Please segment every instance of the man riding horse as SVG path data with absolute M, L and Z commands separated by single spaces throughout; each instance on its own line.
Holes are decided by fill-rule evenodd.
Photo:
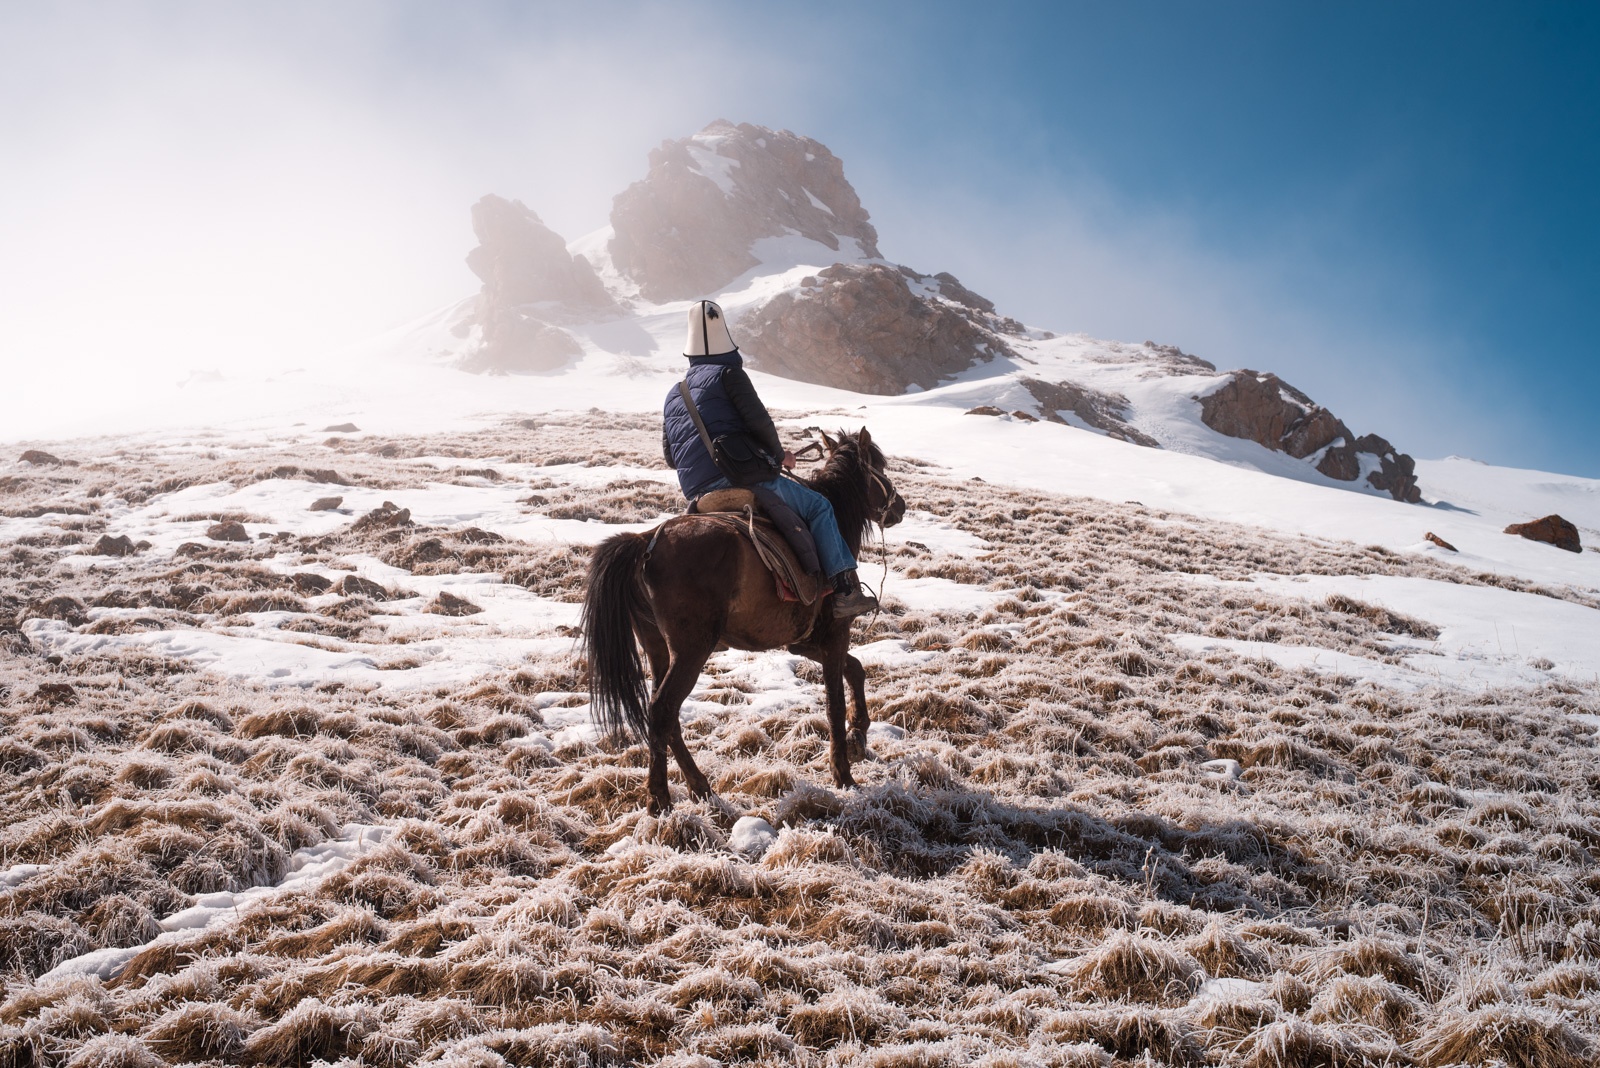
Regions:
M 717 464 L 705 442 L 730 434 L 744 434 L 769 460 L 772 477 L 744 484 L 761 495 L 773 494 L 801 517 L 812 533 L 823 578 L 834 588 L 832 615 L 845 620 L 878 609 L 878 600 L 862 589 L 857 573 L 857 564 L 842 536 L 830 501 L 810 487 L 778 473 L 778 464 L 789 470 L 795 465 L 794 453 L 784 449 L 773 421 L 743 367 L 741 354 L 732 340 L 719 305 L 703 299 L 689 308 L 684 354 L 691 364 L 684 381 L 696 412 L 692 412 L 679 387 L 669 391 L 664 405 L 663 454 L 667 464 L 676 468 L 681 489 L 689 501 L 734 484 Z
M 819 437 L 825 459 L 804 484 L 776 476 L 784 454 L 769 415 L 756 397 L 717 305 L 702 301 L 690 310 L 689 374 L 666 404 L 665 449 L 686 494 L 708 513 L 671 517 L 650 531 L 617 533 L 599 544 L 591 558 L 582 613 L 583 648 L 593 717 L 609 736 L 639 738 L 649 745 L 648 810 L 657 816 L 672 808 L 667 761 L 676 759 L 690 797 L 709 798 L 712 784 L 694 762 L 683 737 L 679 711 L 696 686 L 708 658 L 720 647 L 756 651 L 783 648 L 821 664 L 829 730 L 829 761 L 835 786 L 852 787 L 851 755 L 866 756 L 869 721 L 863 665 L 848 652 L 853 617 L 876 606 L 855 580 L 855 557 L 870 527 L 889 528 L 902 520 L 907 506 L 888 475 L 886 459 L 866 428 Z M 768 508 L 785 507 L 806 517 L 814 531 L 821 572 L 836 583 L 837 598 L 808 597 L 782 584 L 759 545 L 763 537 L 748 511 L 741 523 L 703 494 L 719 488 L 723 498 L 741 496 L 731 482 L 744 482 Z M 805 523 L 784 521 L 794 533 L 803 533 Z M 738 477 L 730 479 L 718 465 L 717 457 Z M 646 678 L 640 649 L 650 664 Z

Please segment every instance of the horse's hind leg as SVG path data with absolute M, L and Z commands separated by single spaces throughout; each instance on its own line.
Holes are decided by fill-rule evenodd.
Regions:
M 682 738 L 679 715 L 682 704 L 693 690 L 709 651 L 697 656 L 675 653 L 668 668 L 656 684 L 649 708 L 648 737 L 650 760 L 648 783 L 650 798 L 648 809 L 652 815 L 662 815 L 672 808 L 667 775 L 668 752 L 676 757 L 691 795 L 702 798 L 711 794 L 709 782 L 693 761 Z

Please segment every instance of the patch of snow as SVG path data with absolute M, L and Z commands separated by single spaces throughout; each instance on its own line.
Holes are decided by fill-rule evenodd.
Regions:
M 831 216 L 835 214 L 829 207 L 806 188 L 802 186 L 802 190 L 813 206 L 817 208 Z
M 40 977 L 40 983 L 73 976 L 90 976 L 105 980 L 113 980 L 134 957 L 157 944 L 186 940 L 189 932 L 205 929 L 219 920 L 237 915 L 244 909 L 280 893 L 312 890 L 320 881 L 350 866 L 365 850 L 382 842 L 392 833 L 392 828 L 351 823 L 344 828 L 339 838 L 297 850 L 291 857 L 288 873 L 277 885 L 255 887 L 236 892 L 221 892 L 196 895 L 193 905 L 160 921 L 163 933 L 149 942 L 137 946 L 96 950 L 61 962 Z
M 711 180 L 725 197 L 733 195 L 736 185 L 732 170 L 740 165 L 739 161 L 722 155 L 711 148 L 691 140 L 687 147 L 688 152 L 695 165 L 697 172 Z
M 760 858 L 778 838 L 778 831 L 766 820 L 756 816 L 746 815 L 736 820 L 728 839 L 730 848 L 752 860 Z
M 26 880 L 50 870 L 48 865 L 21 863 L 12 866 L 0 872 L 0 886 L 8 889 L 16 887 Z

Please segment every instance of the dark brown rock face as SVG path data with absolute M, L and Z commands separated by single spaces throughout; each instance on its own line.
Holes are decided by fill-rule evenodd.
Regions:
M 586 259 L 568 254 L 564 241 L 521 203 L 489 194 L 472 206 L 473 230 L 480 243 L 467 256 L 467 265 L 484 282 L 473 314 L 462 327 L 481 329 L 480 346 L 463 363 L 464 369 L 481 372 L 531 373 L 556 368 L 582 351 L 575 338 L 550 322 L 570 322 L 601 317 L 621 312 Z
M 138 550 L 132 540 L 126 535 L 119 535 L 114 537 L 109 535 L 102 535 L 90 551 L 89 555 L 96 555 L 120 557 L 134 555 Z
M 248 542 L 250 538 L 244 526 L 236 521 L 223 521 L 211 525 L 205 533 L 208 538 L 215 541 L 240 542 Z
M 783 377 L 875 394 L 899 394 L 912 385 L 931 389 L 942 378 L 996 355 L 1011 355 L 1011 350 L 974 309 L 914 292 L 909 281 L 922 277 L 901 268 L 879 264 L 835 264 L 744 314 L 735 324 L 734 338 L 755 368 Z
M 1519 535 L 1524 538 L 1550 544 L 1570 552 L 1581 553 L 1582 547 L 1578 530 L 1571 522 L 1556 514 L 1521 524 L 1513 524 L 1504 529 L 1504 533 Z
M 1303 460 L 1321 452 L 1316 469 L 1328 477 L 1343 481 L 1356 481 L 1362 469 L 1360 453 L 1372 456 L 1377 467 L 1366 476 L 1369 484 L 1408 504 L 1421 500 L 1412 457 L 1398 453 L 1388 441 L 1374 434 L 1357 438 L 1339 418 L 1275 375 L 1245 370 L 1233 373 L 1225 385 L 1201 398 L 1202 419 L 1208 427 L 1224 435 L 1251 440 L 1265 447 Z
M 844 173 L 842 163 L 822 143 L 787 132 L 718 120 L 690 139 L 665 142 L 650 154 L 648 175 L 614 198 L 610 252 L 615 267 L 638 283 L 643 297 L 654 302 L 697 298 L 717 291 L 758 263 L 750 248 L 757 239 L 795 233 L 842 253 L 841 259 L 856 259 L 855 248 L 843 253 L 845 241 L 854 241 L 863 257 L 877 258 L 876 231 Z

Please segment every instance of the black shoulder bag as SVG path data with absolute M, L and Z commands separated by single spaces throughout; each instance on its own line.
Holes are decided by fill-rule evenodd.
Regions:
M 779 476 L 780 466 L 746 433 L 729 433 L 712 438 L 699 412 L 685 381 L 679 381 L 677 389 L 715 465 L 733 485 L 744 487 L 769 481 Z

